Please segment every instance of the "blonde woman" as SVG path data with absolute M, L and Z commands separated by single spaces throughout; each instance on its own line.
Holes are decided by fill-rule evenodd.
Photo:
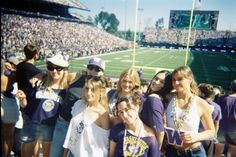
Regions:
M 141 93 L 141 85 L 139 76 L 137 70 L 136 70 L 132 68 L 129 68 L 125 70 L 120 74 L 120 77 L 117 85 L 117 89 L 113 89 L 108 92 L 109 106 L 109 111 L 113 125 L 117 124 L 118 123 L 122 121 L 117 117 L 116 116 L 116 109 L 115 105 L 117 101 L 120 97 L 129 96 L 133 94 L 134 92 L 138 92 Z
M 63 157 L 67 157 L 68 155 L 76 157 L 83 156 L 92 156 L 107 157 L 108 153 L 108 144 L 109 140 L 108 140 L 110 125 L 110 120 L 108 110 L 108 104 L 105 85 L 105 81 L 102 77 L 92 76 L 86 80 L 83 90 L 83 94 L 82 99 L 77 101 L 74 105 L 72 109 L 72 115 L 73 117 L 70 122 L 65 141 L 63 147 L 65 148 Z
M 27 157 L 38 156 L 38 142 L 41 141 L 42 147 L 42 152 L 44 157 L 49 156 L 50 145 L 52 140 L 53 132 L 56 120 L 58 116 L 59 111 L 65 95 L 65 88 L 68 87 L 69 81 L 68 83 L 67 76 L 68 72 L 67 71 L 69 64 L 66 60 L 64 60 L 63 56 L 59 54 L 47 59 L 47 74 L 39 81 L 33 83 L 26 101 L 26 96 L 24 92 L 20 90 L 18 91 L 17 96 L 21 102 L 22 106 L 24 109 L 24 121 L 25 119 L 24 126 L 22 132 L 21 140 L 23 143 L 21 151 L 21 156 Z
M 213 121 L 211 115 L 213 110 L 208 103 L 198 96 L 198 88 L 196 83 L 192 72 L 190 68 L 186 66 L 181 66 L 173 71 L 172 76 L 172 85 L 176 92 L 168 105 L 166 113 L 166 117 L 167 127 L 166 131 L 169 145 L 166 149 L 166 157 L 181 157 L 185 156 L 190 157 L 195 156 L 202 157 L 206 157 L 206 154 L 202 145 L 200 141 L 211 139 L 215 137 L 215 131 Z M 202 122 L 204 127 L 204 131 L 198 133 L 200 120 Z

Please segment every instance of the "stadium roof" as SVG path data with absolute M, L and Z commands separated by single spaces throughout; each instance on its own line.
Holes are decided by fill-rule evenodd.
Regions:
M 61 4 L 67 6 L 73 7 L 76 8 L 85 10 L 90 11 L 87 6 L 86 6 L 80 2 L 79 2 L 76 0 L 42 0 L 45 1 Z

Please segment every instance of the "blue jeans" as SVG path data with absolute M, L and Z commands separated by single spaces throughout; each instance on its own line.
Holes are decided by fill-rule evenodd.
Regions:
M 179 151 L 172 146 L 168 146 L 166 152 L 166 157 L 206 157 L 206 154 L 204 149 L 202 145 L 199 146 L 195 148 L 191 148 L 193 149 L 183 151 Z
M 40 140 L 46 142 L 50 142 L 52 141 L 52 137 L 54 128 L 54 126 L 44 125 L 45 124 L 40 124 L 33 122 L 29 119 L 28 119 L 24 121 L 24 126 L 21 133 L 21 137 L 20 138 L 22 143 L 28 143 L 33 142 L 37 140 Z
M 59 157 L 63 155 L 64 148 L 63 147 L 63 146 L 67 132 L 69 126 L 69 122 L 66 121 L 58 118 L 56 122 L 56 124 L 53 135 L 53 139 L 51 144 L 50 153 L 50 157 Z

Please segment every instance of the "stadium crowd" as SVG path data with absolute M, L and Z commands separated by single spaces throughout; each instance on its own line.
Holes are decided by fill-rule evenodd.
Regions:
M 46 71 L 42 71 L 34 65 L 35 61 L 48 50 L 65 52 L 64 49 L 68 49 L 71 56 L 81 56 L 94 55 L 128 48 L 130 43 L 107 33 L 91 25 L 52 18 L 42 18 L 40 14 L 29 15 L 9 14 L 3 13 L 1 17 L 1 50 L 5 52 L 20 52 L 24 50 L 24 61 L 20 62 L 14 55 L 1 60 L 1 128 L 2 156 L 9 157 L 12 150 L 17 157 L 37 157 L 41 153 L 45 157 L 77 157 L 81 156 L 94 157 L 119 157 L 123 156 L 158 157 L 197 157 L 222 157 L 223 153 L 226 157 L 236 156 L 236 80 L 233 80 L 230 86 L 231 91 L 225 94 L 215 92 L 214 86 L 207 84 L 202 84 L 198 86 L 194 79 L 194 75 L 189 67 L 185 66 L 178 67 L 172 72 L 164 70 L 155 74 L 150 82 L 143 79 L 142 69 L 137 70 L 133 68 L 124 69 L 120 74 L 118 81 L 114 83 L 110 78 L 106 78 L 106 64 L 102 59 L 95 57 L 90 58 L 83 73 L 68 72 L 69 62 L 62 54 L 56 53 L 46 58 Z M 145 33 L 147 42 L 165 42 L 182 44 L 186 42 L 185 37 L 188 31 L 182 30 L 159 30 L 148 28 Z M 191 41 L 193 45 L 199 39 L 217 39 L 213 42 L 204 44 L 226 45 L 230 46 L 235 42 L 235 38 L 227 38 L 222 42 L 227 32 L 202 31 L 195 31 Z M 228 32 L 227 37 L 235 36 L 235 32 Z
M 41 47 L 41 52 L 46 55 L 52 51 L 61 51 L 66 52 L 71 56 L 85 56 L 89 55 L 102 54 L 102 53 L 126 49 L 131 45 L 128 41 L 119 38 L 91 25 L 81 23 L 62 20 L 59 17 L 58 19 L 47 17 L 49 18 L 41 18 L 42 15 L 34 13 L 34 17 L 32 17 L 32 12 L 29 16 L 26 12 L 24 16 L 17 14 L 13 14 L 1 13 L 1 48 L 2 52 L 22 52 L 22 47 L 28 43 L 35 43 Z
M 196 29 L 191 32 L 192 33 L 190 39 L 190 45 L 212 46 L 217 46 L 221 47 L 225 46 L 232 47 L 236 44 L 236 32 L 230 31 L 225 31 L 205 30 L 196 30 Z M 146 27 L 144 31 L 145 41 L 145 42 L 152 43 L 165 43 L 182 45 L 186 45 L 187 41 L 188 33 L 188 29 L 157 29 L 153 27 Z
M 28 44 L 24 47 L 25 59 L 22 63 L 14 56 L 1 60 L 1 106 L 2 156 L 9 157 L 12 150 L 16 155 L 24 157 L 38 156 L 41 147 L 43 156 L 56 157 L 60 156 L 67 157 L 91 156 L 108 157 L 132 156 L 153 157 L 192 157 L 196 156 L 205 157 L 222 157 L 222 153 L 228 157 L 236 156 L 236 80 L 232 81 L 229 92 L 225 94 L 216 93 L 213 85 L 203 83 L 198 85 L 194 79 L 194 75 L 188 66 L 182 66 L 177 68 L 172 72 L 166 70 L 160 71 L 153 76 L 149 84 L 141 78 L 136 69 L 130 68 L 123 70 L 115 88 L 110 79 L 105 79 L 105 63 L 102 59 L 95 57 L 90 58 L 84 73 L 68 72 L 69 62 L 60 54 L 56 54 L 48 58 L 46 63 L 47 71 L 43 72 L 34 65 L 35 61 L 40 57 L 39 47 L 33 44 Z M 147 86 L 146 90 L 142 90 L 141 86 Z

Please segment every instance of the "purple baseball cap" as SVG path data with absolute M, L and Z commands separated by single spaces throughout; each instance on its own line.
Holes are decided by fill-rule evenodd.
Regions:
M 94 65 L 100 67 L 104 72 L 105 68 L 105 63 L 101 58 L 93 57 L 91 59 L 90 57 L 88 64 L 86 65 Z

